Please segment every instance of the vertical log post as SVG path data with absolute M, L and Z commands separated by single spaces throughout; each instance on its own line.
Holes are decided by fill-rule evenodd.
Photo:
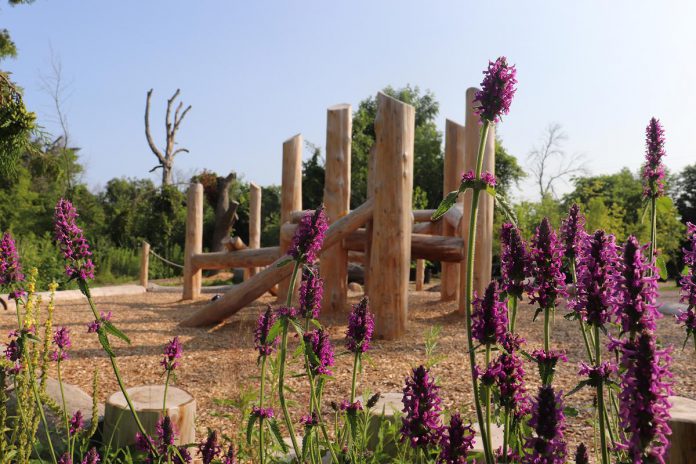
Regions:
M 380 92 L 377 97 L 377 112 L 375 120 L 376 138 L 374 168 L 374 192 L 375 204 L 373 218 L 372 243 L 369 262 L 370 274 L 368 295 L 371 299 L 371 307 L 376 317 L 376 335 L 388 339 L 399 339 L 406 329 L 408 306 L 408 291 L 411 244 L 415 112 L 413 106 L 401 102 Z
M 187 212 L 184 261 L 183 299 L 188 300 L 196 298 L 200 295 L 202 275 L 202 271 L 193 267 L 191 258 L 195 254 L 202 253 L 203 219 L 203 186 L 199 183 L 193 183 L 189 186 L 187 198 Z
M 149 276 L 149 260 L 150 244 L 144 240 L 141 247 L 140 258 L 140 270 L 139 281 L 141 286 L 147 288 L 148 284 Z
M 492 265 L 492 244 L 494 199 L 485 193 L 480 195 L 477 219 L 477 228 L 475 237 L 476 243 L 474 263 L 473 290 L 482 295 L 491 279 Z M 481 129 L 479 118 L 474 112 L 474 99 L 477 88 L 468 88 L 466 94 L 465 154 L 464 171 L 476 170 L 476 161 Z M 489 172 L 494 173 L 495 159 L 495 129 L 492 125 L 489 131 L 484 153 L 483 172 Z M 472 192 L 468 191 L 464 196 L 463 211 L 461 230 L 464 243 L 468 243 L 468 232 L 471 206 Z M 465 293 L 466 277 L 465 266 L 460 267 L 460 286 L 459 309 L 461 313 L 465 313 L 466 297 Z
M 248 247 L 252 249 L 256 249 L 260 248 L 261 224 L 261 188 L 253 182 L 250 183 L 249 200 L 249 242 Z M 259 267 L 253 267 L 248 269 L 249 276 L 252 276 L 259 272 Z
M 366 240 L 364 253 L 363 272 L 363 286 L 365 290 L 365 294 L 367 294 L 369 288 L 370 272 L 370 264 L 372 245 L 373 220 L 371 219 L 365 223 L 366 235 Z M 373 145 L 368 154 L 368 166 L 367 187 L 366 198 L 374 198 L 375 194 L 374 187 L 375 176 L 374 172 L 375 166 L 375 145 Z
M 416 259 L 416 264 L 415 287 L 416 291 L 423 291 L 424 287 L 425 273 L 425 260 L 421 259 Z
M 327 111 L 327 127 L 324 195 L 324 203 L 330 224 L 349 213 L 350 207 L 352 121 L 351 106 L 347 104 L 341 104 L 330 107 Z M 336 313 L 343 310 L 347 296 L 347 270 L 348 260 L 347 251 L 339 244 L 323 253 L 321 267 L 321 274 L 324 280 L 324 288 L 322 309 L 328 313 Z M 319 205 L 307 205 L 313 208 Z
M 290 212 L 302 210 L 302 149 L 303 139 L 300 133 L 283 142 L 282 180 L 281 191 L 281 213 L 280 222 L 281 226 L 290 220 Z M 290 283 L 289 277 L 280 282 L 277 296 L 279 301 L 284 302 L 286 298 Z M 280 241 L 280 256 L 286 253 L 291 243 L 283 239 L 281 234 Z
M 443 191 L 444 197 L 451 191 L 456 190 L 460 185 L 461 175 L 464 170 L 465 138 L 465 127 L 453 121 L 446 119 L 445 140 L 444 168 L 443 181 Z M 460 263 L 456 263 L 442 262 L 441 285 L 441 301 L 447 301 L 457 300 L 459 293 Z M 446 221 L 443 221 L 442 229 L 445 236 L 454 236 L 458 234 L 458 230 Z M 458 203 L 463 202 L 463 196 L 459 195 Z

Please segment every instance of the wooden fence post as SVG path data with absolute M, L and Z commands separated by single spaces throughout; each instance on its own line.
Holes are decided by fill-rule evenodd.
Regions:
M 464 171 L 465 137 L 465 127 L 453 121 L 446 119 L 445 140 L 444 168 L 443 181 L 443 193 L 445 197 L 448 192 L 455 190 L 459 187 L 462 171 Z M 459 292 L 460 263 L 454 263 L 442 262 L 441 287 L 441 301 L 447 301 L 457 300 Z M 447 221 L 443 221 L 442 230 L 442 234 L 446 236 L 454 236 L 458 235 L 458 229 L 449 224 Z M 463 196 L 460 195 L 458 203 L 463 202 Z
M 184 259 L 183 299 L 188 300 L 196 298 L 200 295 L 202 275 L 201 269 L 195 269 L 192 263 L 192 256 L 202 252 L 203 220 L 203 186 L 199 183 L 192 183 L 189 187 L 187 197 L 187 214 Z
M 281 211 L 280 224 L 281 226 L 290 220 L 290 212 L 302 209 L 302 149 L 303 139 L 300 133 L 283 142 L 282 174 L 281 197 Z M 287 296 L 287 292 L 289 288 L 290 278 L 287 278 L 279 283 L 278 300 L 284 302 Z M 287 251 L 291 243 L 280 237 L 279 241 L 280 245 L 280 256 L 284 255 Z
M 249 242 L 248 247 L 252 249 L 256 249 L 260 248 L 261 224 L 261 188 L 253 182 L 250 182 L 249 201 Z M 248 269 L 249 276 L 252 276 L 259 272 L 259 267 L 253 267 Z
M 425 271 L 425 260 L 421 259 L 416 259 L 416 264 L 415 287 L 416 291 L 423 291 L 424 287 Z
M 141 247 L 140 258 L 140 273 L 139 277 L 140 285 L 147 288 L 148 284 L 149 276 L 149 262 L 150 244 L 144 240 Z
M 370 274 L 368 294 L 371 300 L 370 306 L 376 317 L 376 335 L 388 339 L 397 339 L 403 335 L 406 329 L 408 306 L 408 290 L 411 255 L 412 203 L 415 118 L 415 108 L 380 92 L 377 96 L 377 112 L 375 120 L 374 200 L 372 243 L 370 253 Z
M 352 112 L 349 104 L 340 104 L 330 107 L 327 111 L 327 127 L 324 195 L 324 203 L 330 223 L 334 222 L 350 212 Z M 324 283 L 322 310 L 328 313 L 335 313 L 343 310 L 347 296 L 347 269 L 348 261 L 347 250 L 340 244 L 328 250 L 323 254 L 320 268 Z M 307 205 L 314 208 L 319 205 Z
M 482 295 L 491 279 L 492 265 L 492 245 L 494 200 L 487 193 L 479 196 L 479 205 L 477 217 L 476 244 L 474 260 L 473 290 Z M 480 136 L 479 118 L 474 111 L 474 99 L 477 88 L 468 88 L 466 94 L 465 156 L 464 165 L 464 171 L 476 170 L 476 160 Z M 495 158 L 495 130 L 491 124 L 484 153 L 483 172 L 487 171 L 494 174 Z M 471 205 L 472 191 L 467 191 L 464 196 L 461 230 L 464 243 L 468 244 L 468 233 Z M 460 287 L 459 310 L 462 314 L 465 312 L 466 298 L 465 292 L 466 278 L 465 266 L 460 266 Z

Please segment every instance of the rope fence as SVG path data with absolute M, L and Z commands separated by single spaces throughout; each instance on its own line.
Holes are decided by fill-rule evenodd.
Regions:
M 184 269 L 184 266 L 173 262 L 161 256 L 151 249 L 150 249 L 149 253 L 151 254 L 165 263 L 177 268 L 182 269 Z

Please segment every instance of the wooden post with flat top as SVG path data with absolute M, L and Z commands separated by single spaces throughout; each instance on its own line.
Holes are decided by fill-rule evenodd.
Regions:
M 184 261 L 183 294 L 182 299 L 187 300 L 194 299 L 200 296 L 202 277 L 202 271 L 194 266 L 192 260 L 193 255 L 202 253 L 203 225 L 203 186 L 199 183 L 192 183 L 189 187 L 187 197 L 187 212 Z
M 444 171 L 443 178 L 443 195 L 445 196 L 452 191 L 458 189 L 461 179 L 461 175 L 464 170 L 465 138 L 465 127 L 449 119 L 446 120 L 445 137 Z M 459 293 L 460 263 L 453 263 L 443 262 L 441 274 L 441 301 L 448 301 L 457 300 Z M 457 236 L 460 228 L 453 226 L 446 221 L 442 221 L 442 234 L 446 236 Z M 464 200 L 461 194 L 458 200 L 459 205 Z
M 290 214 L 294 211 L 302 210 L 302 149 L 303 139 L 300 133 L 283 142 L 283 148 L 281 198 L 281 211 L 280 224 L 281 226 L 290 220 Z M 277 297 L 280 302 L 285 302 L 290 283 L 290 278 L 282 280 L 279 284 L 279 288 Z M 280 241 L 280 256 L 285 255 L 292 242 L 284 241 L 281 236 Z

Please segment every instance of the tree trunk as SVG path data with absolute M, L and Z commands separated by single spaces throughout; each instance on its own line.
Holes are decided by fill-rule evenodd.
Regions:
M 213 233 L 211 248 L 213 252 L 223 251 L 224 247 L 222 240 L 230 236 L 236 217 L 236 211 L 239 205 L 236 201 L 230 201 L 229 194 L 229 187 L 236 177 L 233 172 L 226 177 L 217 177 L 217 203 L 215 206 L 215 225 Z
M 166 186 L 171 185 L 173 184 L 172 171 L 172 167 L 165 164 L 163 165 L 162 166 L 162 186 Z

